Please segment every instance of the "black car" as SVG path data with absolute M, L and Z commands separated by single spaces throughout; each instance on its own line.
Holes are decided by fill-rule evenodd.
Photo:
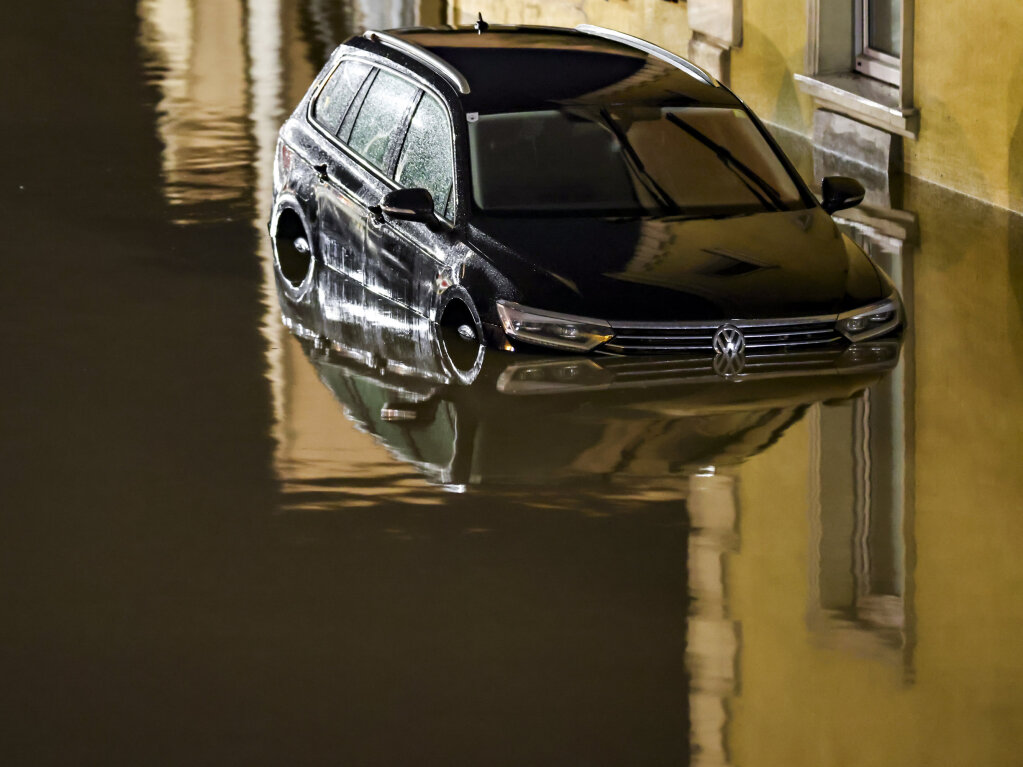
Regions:
M 839 346 L 900 332 L 903 324 L 902 302 L 890 278 L 837 228 L 829 213 L 860 203 L 864 189 L 851 178 L 824 178 L 822 205 L 807 188 L 759 120 L 732 92 L 690 62 L 644 41 L 603 28 L 496 27 L 478 26 L 367 32 L 340 45 L 280 132 L 274 167 L 274 204 L 270 225 L 278 274 L 294 299 L 310 289 L 317 262 L 344 277 L 344 302 L 372 308 L 377 323 L 435 322 L 505 350 L 538 347 L 619 354 L 696 352 L 730 358 L 795 349 Z

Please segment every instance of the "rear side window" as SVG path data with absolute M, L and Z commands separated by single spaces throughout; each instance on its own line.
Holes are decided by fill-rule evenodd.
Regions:
M 425 93 L 414 113 L 397 166 L 396 179 L 400 185 L 410 188 L 427 188 L 433 197 L 436 213 L 445 215 L 452 192 L 452 135 L 446 112 L 441 104 L 431 95 Z
M 381 69 L 366 95 L 354 124 L 349 142 L 349 146 L 378 168 L 383 170 L 391 137 L 402 127 L 405 115 L 418 91 L 418 87 Z
M 370 69 L 369 63 L 349 59 L 341 62 L 321 91 L 314 105 L 314 119 L 331 134 L 336 134 L 340 124 Z

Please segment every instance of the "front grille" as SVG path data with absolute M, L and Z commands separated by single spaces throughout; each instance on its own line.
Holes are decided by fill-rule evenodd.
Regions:
M 722 325 L 729 324 L 738 328 L 743 334 L 747 353 L 753 350 L 777 350 L 810 346 L 825 346 L 840 342 L 842 338 L 835 328 L 836 317 L 796 318 L 773 320 L 740 320 L 717 323 L 645 323 L 629 322 L 611 323 L 615 336 L 600 349 L 619 354 L 669 354 L 682 352 L 713 353 L 713 337 Z

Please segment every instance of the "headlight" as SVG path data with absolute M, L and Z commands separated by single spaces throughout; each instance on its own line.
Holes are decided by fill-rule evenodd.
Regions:
M 525 307 L 515 303 L 504 301 L 497 301 L 497 308 L 504 331 L 508 336 L 539 345 L 575 351 L 587 351 L 612 338 L 614 334 L 608 323 L 598 320 L 554 313 Z
M 895 329 L 902 324 L 902 305 L 897 293 L 893 293 L 888 298 L 878 303 L 842 314 L 838 317 L 837 328 L 845 337 L 852 341 L 857 342 L 883 335 Z

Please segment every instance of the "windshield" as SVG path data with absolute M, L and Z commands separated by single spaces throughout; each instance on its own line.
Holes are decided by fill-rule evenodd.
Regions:
M 647 214 L 701 216 L 734 215 L 770 210 L 788 210 L 806 207 L 797 186 L 755 124 L 744 110 L 720 107 L 585 107 L 484 115 L 469 124 L 474 203 L 480 211 L 499 214 Z

